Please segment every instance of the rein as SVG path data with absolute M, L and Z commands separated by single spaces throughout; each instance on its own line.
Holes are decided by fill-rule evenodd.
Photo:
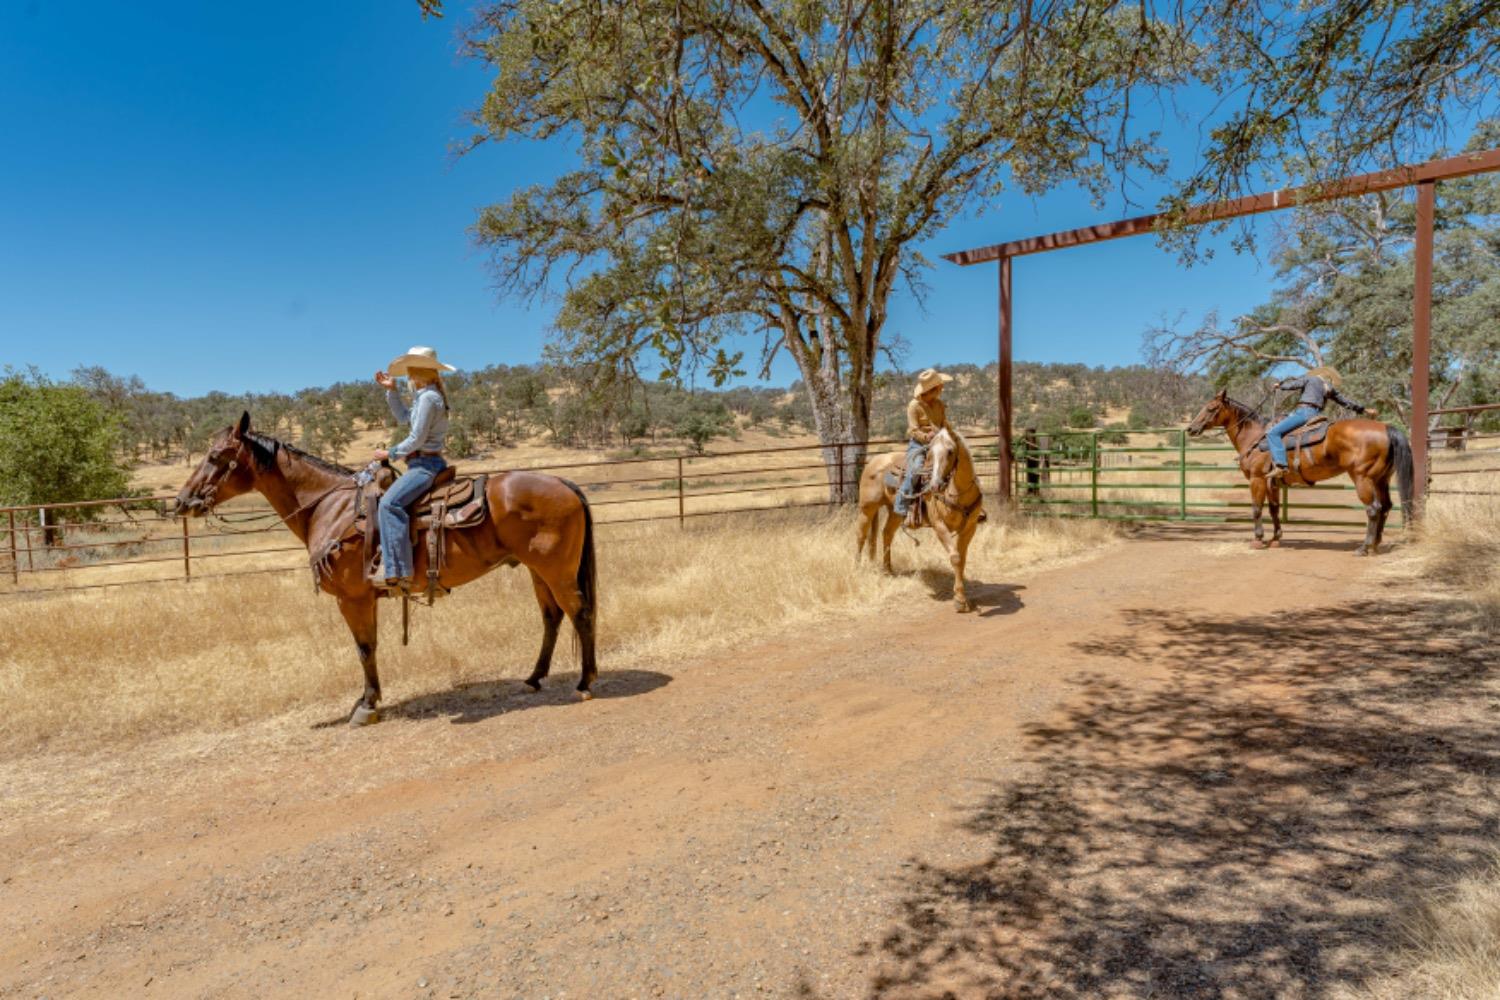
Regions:
M 278 515 L 274 510 L 267 513 L 247 515 L 232 521 L 216 511 L 216 498 L 219 487 L 234 473 L 239 463 L 237 458 L 232 458 L 221 470 L 203 491 L 202 501 L 207 514 L 221 525 L 256 523 L 274 518 L 281 524 L 289 526 L 289 521 L 298 515 L 311 510 L 333 493 L 343 490 L 356 488 L 357 482 L 336 483 L 320 493 L 311 500 L 301 505 L 287 515 Z M 227 533 L 252 533 L 266 530 L 260 527 L 248 529 L 229 528 Z
M 948 493 L 957 469 L 957 463 L 960 452 L 955 452 L 955 469 L 942 483 L 932 482 L 925 494 L 942 503 L 951 510 L 958 511 L 965 519 L 983 504 L 983 494 L 976 474 L 970 485 L 975 490 L 975 498 L 969 505 L 961 502 L 962 493 L 955 492 L 951 500 Z M 968 453 L 965 447 L 962 453 Z

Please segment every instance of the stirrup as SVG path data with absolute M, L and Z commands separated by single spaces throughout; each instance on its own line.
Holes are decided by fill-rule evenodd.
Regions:
M 1273 465 L 1271 472 L 1267 474 L 1266 479 L 1268 484 L 1277 482 L 1286 478 L 1289 474 L 1289 467 L 1280 465 Z

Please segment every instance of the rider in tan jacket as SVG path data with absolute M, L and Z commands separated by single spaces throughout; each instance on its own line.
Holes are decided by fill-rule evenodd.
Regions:
M 906 515 L 914 498 L 910 493 L 913 479 L 924 465 L 928 447 L 938 432 L 948 426 L 945 405 L 940 397 L 943 387 L 953 377 L 928 368 L 920 373 L 907 409 L 908 436 L 909 440 L 905 466 L 905 475 L 893 501 L 895 514 Z

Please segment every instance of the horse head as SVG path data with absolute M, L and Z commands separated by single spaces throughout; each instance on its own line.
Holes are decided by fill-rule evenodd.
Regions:
M 959 439 L 945 427 L 936 434 L 929 445 L 929 451 L 931 462 L 931 476 L 928 492 L 940 493 L 946 490 L 953 475 L 956 470 L 963 447 Z
M 202 516 L 212 511 L 216 504 L 248 492 L 254 488 L 254 478 L 249 450 L 250 416 L 245 411 L 237 424 L 225 428 L 215 435 L 203 460 L 176 496 L 173 511 L 175 515 Z
M 1199 412 L 1186 429 L 1189 436 L 1197 437 L 1210 428 L 1228 425 L 1232 411 L 1226 390 L 1221 389 Z

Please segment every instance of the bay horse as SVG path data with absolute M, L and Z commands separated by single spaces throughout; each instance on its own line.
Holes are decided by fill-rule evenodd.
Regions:
M 1409 523 L 1409 508 L 1413 501 L 1413 459 L 1408 439 L 1399 429 L 1375 420 L 1361 418 L 1330 422 L 1324 440 L 1303 449 L 1299 468 L 1289 469 L 1285 478 L 1290 485 L 1310 485 L 1347 473 L 1353 481 L 1367 517 L 1367 535 L 1355 551 L 1358 556 L 1378 553 L 1387 517 L 1392 507 L 1390 483 L 1393 475 L 1397 478 L 1403 505 L 1403 524 Z M 1277 489 L 1266 481 L 1273 464 L 1268 452 L 1256 449 L 1270 425 L 1253 409 L 1228 397 L 1223 389 L 1194 418 L 1186 432 L 1195 437 L 1214 427 L 1223 427 L 1239 457 L 1240 468 L 1250 484 L 1256 546 L 1263 549 L 1278 545 L 1282 533 Z M 1269 505 L 1273 528 L 1272 540 L 1265 542 L 1262 524 L 1262 505 Z
M 966 595 L 964 573 L 968 548 L 979 523 L 986 517 L 973 459 L 963 436 L 944 428 L 935 436 L 929 447 L 931 482 L 916 502 L 924 505 L 925 523 L 937 536 L 946 551 L 955 574 L 954 601 L 959 613 L 971 612 L 974 606 Z M 891 543 L 903 519 L 892 510 L 897 488 L 886 483 L 886 473 L 893 473 L 898 483 L 904 470 L 905 452 L 893 452 L 869 459 L 860 477 L 857 560 L 867 551 L 872 562 L 876 554 L 876 530 L 881 510 L 886 512 L 882 534 L 884 570 L 892 573 Z
M 366 682 L 349 719 L 351 726 L 376 722 L 381 692 L 377 669 L 377 598 L 385 594 L 365 577 L 363 546 L 358 536 L 350 538 L 356 495 L 355 472 L 253 431 L 248 413 L 215 436 L 204 459 L 175 498 L 174 513 L 183 516 L 208 516 L 217 504 L 252 491 L 259 492 L 308 550 L 317 588 L 335 597 L 356 644 Z M 547 675 L 563 615 L 571 619 L 579 639 L 582 668 L 577 697 L 588 700 L 596 677 L 595 636 L 598 608 L 598 586 L 591 510 L 579 486 L 554 476 L 520 471 L 488 476 L 486 484 L 487 518 L 474 527 L 444 530 L 438 584 L 446 590 L 470 582 L 498 566 L 526 565 L 543 621 L 542 648 L 526 684 L 536 692 Z M 427 561 L 426 544 L 413 545 L 414 578 L 422 579 Z

